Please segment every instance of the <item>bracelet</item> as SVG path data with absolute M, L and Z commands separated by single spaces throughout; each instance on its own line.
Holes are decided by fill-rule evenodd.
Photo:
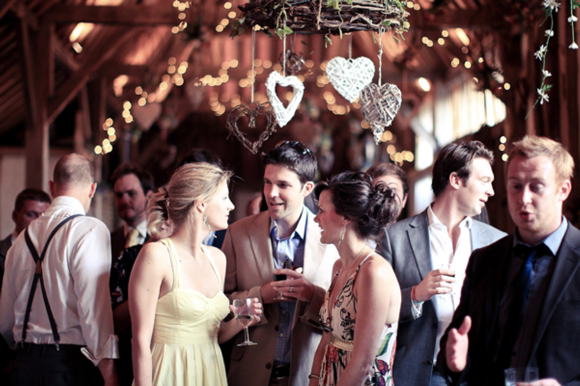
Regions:
M 320 379 L 320 376 L 316 374 L 311 374 L 307 377 L 310 379 Z

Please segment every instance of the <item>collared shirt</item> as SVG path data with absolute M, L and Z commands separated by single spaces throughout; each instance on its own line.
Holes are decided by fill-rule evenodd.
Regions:
M 137 229 L 138 233 L 136 245 L 144 243 L 146 239 L 147 235 L 147 224 L 145 220 L 144 220 L 138 224 L 134 227 L 131 227 L 124 223 L 124 235 L 126 240 L 128 236 L 131 229 Z
M 511 354 L 510 367 L 527 366 L 534 334 L 556 261 L 554 258 L 557 254 L 568 227 L 568 222 L 562 215 L 562 223 L 554 232 L 532 247 L 543 244 L 547 247 L 543 253 L 539 253 L 534 257 L 530 282 L 523 312 L 522 323 Z M 505 293 L 500 304 L 500 315 L 498 324 L 499 338 L 496 342 L 498 348 L 502 341 L 509 313 L 508 309 L 512 306 L 514 291 L 510 291 L 525 264 L 525 259 L 512 258 L 509 267 Z M 516 229 L 513 246 L 520 244 L 527 245 L 520 239 Z
M 58 230 L 51 242 L 42 265 L 44 282 L 49 303 L 53 312 L 62 344 L 84 345 L 89 352 L 85 354 L 96 366 L 101 359 L 118 357 L 117 348 L 117 338 L 114 334 L 112 313 L 108 285 L 111 260 L 110 233 L 106 225 L 96 218 L 85 216 L 73 220 Z M 8 343 L 13 346 L 21 340 L 25 311 L 35 269 L 35 263 L 25 242 L 24 234 L 21 233 L 9 252 L 6 261 L 6 275 L 0 300 L 0 331 Z M 51 232 L 61 221 L 74 214 L 85 214 L 82 204 L 73 197 L 60 196 L 54 199 L 47 211 L 28 226 L 31 240 L 40 254 Z M 28 326 L 26 342 L 38 344 L 53 344 L 54 340 L 40 288 L 36 288 Z
M 289 237 L 279 239 L 278 226 L 275 220 L 270 219 L 270 236 L 272 244 L 273 256 L 273 260 L 275 269 L 280 269 L 285 260 L 291 260 L 296 268 L 303 267 L 304 251 L 308 212 L 303 209 L 302 213 L 295 229 Z M 296 302 L 280 302 L 280 322 L 276 344 L 276 349 L 274 361 L 274 365 L 285 364 L 289 364 L 291 359 L 291 338 L 292 326 L 295 310 Z
M 452 284 L 452 290 L 450 294 L 434 295 L 431 300 L 436 313 L 438 321 L 437 336 L 434 355 L 434 362 L 439 351 L 440 341 L 445 331 L 451 322 L 453 314 L 459 303 L 462 285 L 465 278 L 465 271 L 472 251 L 470 230 L 472 223 L 472 219 L 467 217 L 459 223 L 460 232 L 455 249 L 447 228 L 437 217 L 433 211 L 431 206 L 428 207 L 428 218 L 429 224 L 428 229 L 429 237 L 430 259 L 432 269 L 452 269 L 455 273 L 455 280 Z

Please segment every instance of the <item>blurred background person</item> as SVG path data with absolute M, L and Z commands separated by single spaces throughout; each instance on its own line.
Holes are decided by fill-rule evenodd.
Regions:
M 395 191 L 400 201 L 399 210 L 398 208 L 397 218 L 399 218 L 407 202 L 409 191 L 409 185 L 405 170 L 396 165 L 391 163 L 378 163 L 369 168 L 366 173 L 372 178 L 373 185 L 375 185 L 379 182 L 382 182 Z

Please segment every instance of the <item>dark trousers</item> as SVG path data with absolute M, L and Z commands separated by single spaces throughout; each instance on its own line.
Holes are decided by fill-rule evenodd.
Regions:
M 41 345 L 31 344 L 26 344 L 17 350 L 16 365 L 12 375 L 12 386 L 75 386 L 79 385 L 98 386 L 105 384 L 97 367 L 79 351 L 82 346 L 72 345 L 60 345 L 59 351 L 56 350 L 56 346 L 51 344 Z

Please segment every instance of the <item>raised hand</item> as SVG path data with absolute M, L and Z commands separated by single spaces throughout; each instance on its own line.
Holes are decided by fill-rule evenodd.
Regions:
M 280 281 L 272 283 L 274 289 L 282 293 L 284 298 L 293 300 L 295 299 L 307 302 L 311 300 L 314 290 L 314 285 L 304 278 L 301 267 L 295 270 L 287 269 L 279 269 L 275 271 L 275 274 L 287 274 L 287 280 Z
M 415 300 L 421 302 L 429 300 L 435 295 L 440 294 L 447 294 L 451 292 L 451 283 L 455 282 L 454 274 L 453 270 L 441 268 L 429 272 L 425 277 L 415 288 Z
M 447 366 L 452 372 L 460 372 L 465 369 L 467 362 L 467 357 L 469 342 L 468 334 L 471 328 L 472 322 L 470 317 L 467 315 L 458 330 L 454 328 L 449 331 L 448 338 L 446 344 L 445 350 Z

